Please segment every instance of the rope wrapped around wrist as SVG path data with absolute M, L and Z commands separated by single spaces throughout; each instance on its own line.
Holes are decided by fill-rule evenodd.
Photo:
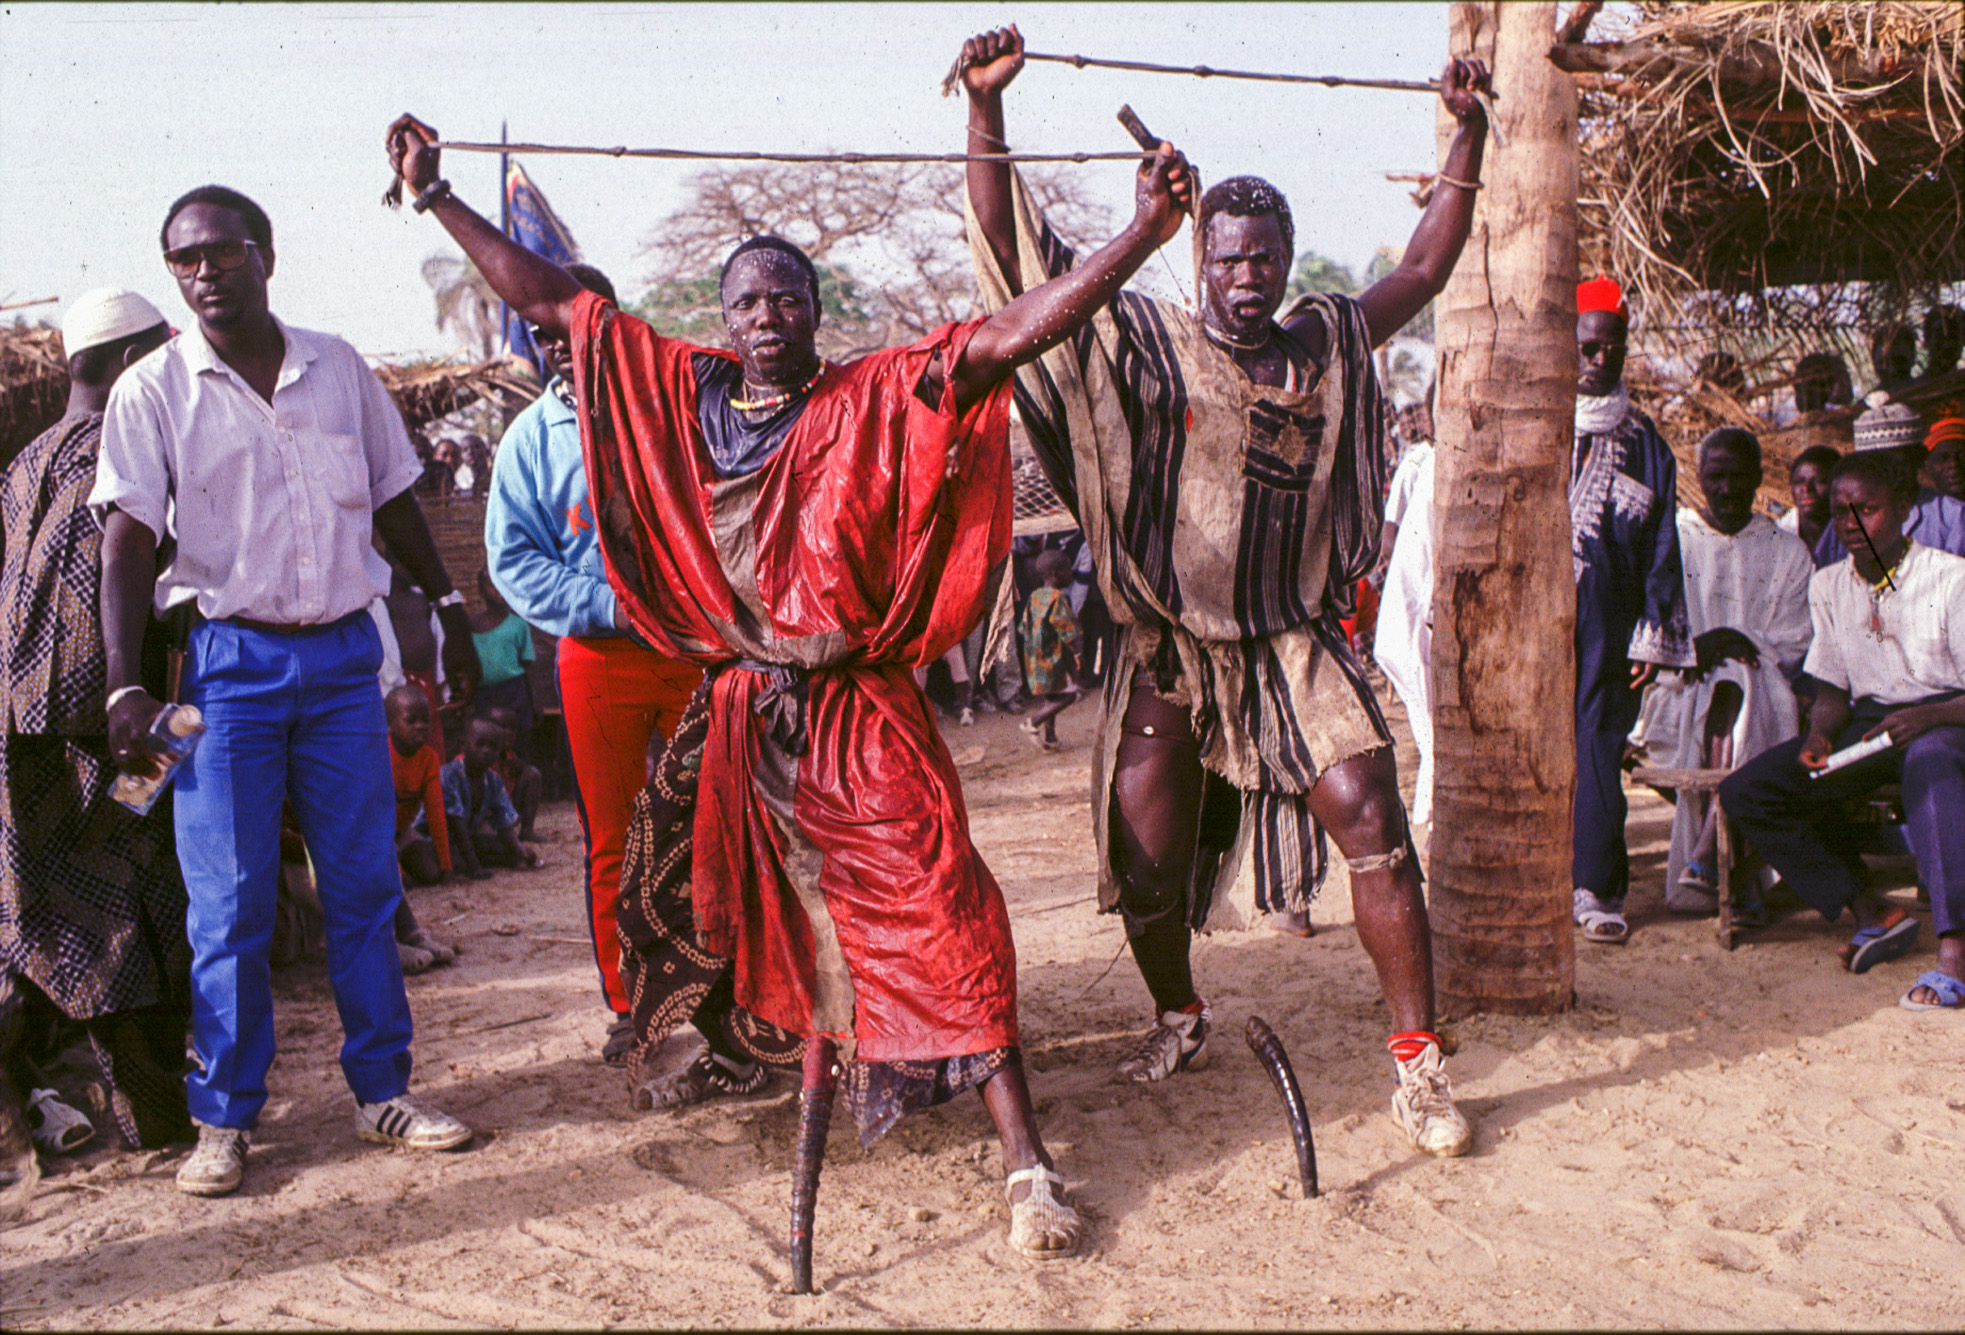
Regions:
M 1479 181 L 1469 181 L 1450 176 L 1443 172 L 1437 172 L 1434 177 L 1434 181 L 1459 187 L 1471 191 L 1477 191 L 1483 188 L 1483 183 Z
M 412 204 L 413 210 L 419 214 L 423 213 L 437 201 L 450 197 L 452 190 L 451 183 L 446 179 L 441 178 L 420 192 Z

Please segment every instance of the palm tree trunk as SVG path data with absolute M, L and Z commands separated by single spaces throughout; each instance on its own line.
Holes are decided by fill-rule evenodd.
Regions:
M 1452 6 L 1452 51 L 1489 61 L 1509 147 L 1490 147 L 1471 239 L 1440 301 L 1435 593 L 1431 670 L 1436 756 L 1434 832 L 1430 850 L 1431 917 L 1440 1000 L 1449 1011 L 1555 1012 L 1574 1004 L 1574 943 L 1570 914 L 1571 806 L 1574 781 L 1574 594 L 1567 497 L 1577 365 L 1574 296 L 1577 268 L 1577 97 L 1570 78 L 1546 59 L 1557 19 L 1554 3 L 1460 3 Z M 1456 127 L 1442 108 L 1438 136 L 1442 155 Z

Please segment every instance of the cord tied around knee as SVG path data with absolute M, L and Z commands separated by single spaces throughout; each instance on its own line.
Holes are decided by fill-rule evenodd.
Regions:
M 1408 858 L 1407 846 L 1402 844 L 1388 852 L 1353 858 L 1346 857 L 1347 866 L 1354 873 L 1365 873 L 1392 870 L 1403 864 Z

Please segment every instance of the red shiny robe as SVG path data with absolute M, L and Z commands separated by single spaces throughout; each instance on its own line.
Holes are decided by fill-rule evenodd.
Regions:
M 575 306 L 573 345 L 585 460 L 603 556 L 620 604 L 636 631 L 661 651 L 709 667 L 739 658 L 798 666 L 810 672 L 806 752 L 792 762 L 771 738 L 771 711 L 756 708 L 772 683 L 758 671 L 726 670 L 716 677 L 694 827 L 693 901 L 700 943 L 734 961 L 738 1004 L 796 1034 L 812 1035 L 820 950 L 794 878 L 813 874 L 852 984 L 851 1033 L 835 1023 L 825 1031 L 855 1040 L 861 1061 L 934 1060 L 1016 1045 L 1014 948 L 1001 891 L 971 844 L 956 770 L 910 668 L 935 662 L 981 617 L 991 572 L 1007 557 L 1011 532 L 1007 383 L 961 414 L 946 389 L 933 407 L 914 392 L 931 360 L 952 368 L 978 323 L 945 327 L 918 344 L 828 368 L 780 450 L 747 479 L 718 480 L 696 414 L 695 346 L 667 338 L 588 293 Z M 801 849 L 772 814 L 773 772 L 796 766 L 788 807 Z

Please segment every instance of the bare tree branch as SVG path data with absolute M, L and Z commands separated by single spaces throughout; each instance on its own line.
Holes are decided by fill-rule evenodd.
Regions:
M 819 338 L 822 353 L 843 359 L 924 336 L 943 323 L 971 317 L 977 308 L 962 220 L 963 186 L 960 170 L 945 164 L 827 164 L 750 165 L 709 170 L 693 178 L 694 197 L 651 232 L 642 246 L 650 291 L 638 308 L 667 332 L 705 342 L 722 341 L 715 278 L 728 251 L 750 236 L 771 232 L 802 247 L 820 270 L 826 311 Z M 1063 169 L 1027 171 L 1026 180 L 1059 235 L 1081 251 L 1102 241 L 1110 228 L 1110 210 L 1084 193 L 1080 176 Z

